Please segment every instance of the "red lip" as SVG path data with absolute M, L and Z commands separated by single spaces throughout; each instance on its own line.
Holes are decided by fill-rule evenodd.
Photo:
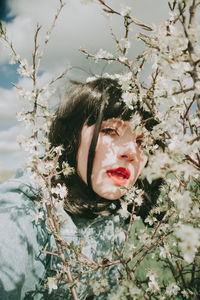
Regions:
M 118 167 L 120 168 L 112 169 L 111 169 L 106 172 L 108 176 L 109 176 L 116 185 L 125 185 L 130 176 L 131 173 L 129 169 L 128 168 Z

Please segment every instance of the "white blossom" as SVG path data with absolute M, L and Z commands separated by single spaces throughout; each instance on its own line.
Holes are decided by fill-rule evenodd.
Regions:
M 135 113 L 132 117 L 130 121 L 131 127 L 133 131 L 135 131 L 137 127 L 141 125 L 141 115 L 140 117 L 139 113 Z
M 48 277 L 48 283 L 49 295 L 52 291 L 53 290 L 59 289 L 58 288 L 57 283 L 57 279 L 53 277 Z
M 189 179 L 190 178 L 193 176 L 195 177 L 198 172 L 197 171 L 192 165 L 185 162 L 183 162 L 175 165 L 177 166 L 174 168 L 174 172 L 175 171 L 177 176 L 183 176 L 185 181 L 187 182 Z
M 123 63 L 127 61 L 127 57 L 125 56 L 121 56 L 117 59 L 119 59 L 119 61 Z
M 164 247 L 159 246 L 161 247 L 159 247 L 160 251 L 159 255 L 160 257 L 165 259 L 166 258 L 171 258 L 170 250 L 169 249 L 169 245 L 165 244 Z
M 24 100 L 25 100 L 31 103 L 34 101 L 36 94 L 34 92 L 20 87 L 18 93 L 18 94 L 20 97 L 21 98 Z
M 38 171 L 42 174 L 46 174 L 46 175 L 50 173 L 52 169 L 53 171 L 54 167 L 54 161 L 52 160 L 48 160 L 50 161 L 41 161 L 39 165 L 38 166 Z
M 157 219 L 151 215 L 150 215 L 145 219 L 145 223 L 149 223 L 150 227 L 151 226 L 154 224 L 155 221 L 156 223 Z
M 19 60 L 20 62 L 20 56 L 17 54 L 11 53 L 10 57 L 11 56 L 9 63 L 10 64 L 16 64 Z
M 56 195 L 60 196 L 61 199 L 64 199 L 67 195 L 67 189 L 65 185 L 61 185 L 59 182 L 56 187 L 51 189 L 52 193 L 58 194 Z
M 96 63 L 99 59 L 109 59 L 107 60 L 113 59 L 113 55 L 110 53 L 106 51 L 101 48 L 97 53 L 95 56 Z
M 183 193 L 179 192 L 174 189 L 174 190 L 169 193 L 169 196 L 171 199 L 175 204 L 176 205 L 179 212 L 179 216 L 183 218 L 186 217 L 187 217 L 188 214 L 190 214 L 191 205 L 192 203 L 192 199 L 191 199 L 189 191 L 184 191 Z
M 184 290 L 180 292 L 182 293 L 181 294 L 187 299 L 191 299 L 192 296 L 194 296 L 194 292 L 190 290 Z
M 66 176 L 67 177 L 68 176 L 75 172 L 74 168 L 70 167 L 68 163 L 69 162 L 63 162 L 62 165 L 62 171 L 65 177 Z
M 122 98 L 126 105 L 131 109 L 133 109 L 136 102 L 137 102 L 138 98 L 137 99 L 137 94 L 130 92 L 126 91 L 128 92 L 124 92 L 122 95 Z
M 24 59 L 20 61 L 20 64 L 18 70 L 17 70 L 20 75 L 22 76 L 31 77 L 33 73 L 33 67 L 28 65 L 28 63 L 26 59 Z
M 146 229 L 142 229 L 141 231 L 140 229 L 140 233 L 139 238 L 142 244 L 148 246 L 146 247 L 150 246 L 152 241 L 151 240 L 151 236 L 148 234 Z
M 128 49 L 132 46 L 131 45 L 130 41 L 126 38 L 122 38 L 119 40 L 119 44 L 117 46 L 117 50 L 126 49 Z M 119 49 L 118 48 L 119 46 Z
M 40 220 L 44 220 L 44 212 L 42 211 L 38 211 L 35 215 L 33 219 L 33 220 L 37 225 L 39 221 Z
M 92 77 L 87 77 L 86 82 L 87 83 L 97 79 L 99 77 L 97 76 L 90 76 Z M 105 77 L 105 74 L 104 75 Z
M 23 125 L 24 123 L 26 129 L 32 127 L 33 127 L 33 117 L 31 113 L 29 113 L 24 109 L 21 110 L 21 111 L 16 114 L 16 117 L 19 122 L 23 122 Z
M 21 135 L 18 135 L 17 138 L 18 143 L 21 145 L 26 152 L 29 152 L 29 154 L 38 155 L 39 155 L 39 151 L 41 146 L 38 140 L 37 140 L 33 138 L 29 138 L 25 136 Z
M 142 195 L 139 195 L 133 199 L 135 203 L 139 206 L 141 206 L 143 202 L 143 200 Z
M 176 236 L 180 239 L 179 245 L 182 251 L 183 255 L 184 258 L 186 262 L 191 263 L 193 262 L 195 255 L 196 251 L 197 253 L 197 248 L 200 247 L 200 230 L 199 228 L 195 228 L 190 225 L 183 224 L 179 224 L 179 225 L 175 231 Z
M 125 5 L 121 5 L 120 15 L 121 14 L 123 16 L 129 16 L 131 13 L 131 7 Z
M 116 74 L 115 77 L 116 78 L 118 79 L 121 86 L 122 90 L 126 92 L 127 91 L 131 89 L 132 77 L 133 76 L 131 72 L 127 72 L 129 73 L 120 74 L 122 75 Z
M 130 214 L 127 209 L 127 203 L 123 201 L 121 201 L 121 207 L 118 211 L 118 212 L 121 216 L 121 217 L 125 219 L 129 217 Z
M 46 183 L 44 179 L 41 175 L 38 174 L 38 172 L 30 171 L 30 177 L 32 185 L 35 189 L 41 188 L 43 192 L 43 196 L 47 198 L 49 197 L 49 193 L 47 187 L 46 188 Z M 32 165 L 32 163 L 30 169 L 31 171 Z
M 98 280 L 92 280 L 90 284 L 91 284 L 94 294 L 97 296 L 101 293 L 107 291 L 108 291 L 109 285 L 108 287 L 108 282 L 106 278 L 101 278 L 101 279 L 97 281 Z
M 117 239 L 119 244 L 120 244 L 124 243 L 125 239 L 125 234 L 123 230 L 124 229 L 116 229 L 115 235 L 115 239 Z
M 157 274 L 153 271 L 151 270 L 147 272 L 147 276 L 149 279 L 148 285 L 148 289 L 147 290 L 156 294 L 158 292 L 159 292 L 160 289 L 158 284 L 156 280 Z
M 175 11 L 171 11 L 170 9 L 169 14 L 169 20 L 172 22 L 177 19 L 178 15 L 179 14 Z
M 143 170 L 142 175 L 143 178 L 146 177 L 150 184 L 154 179 L 158 178 L 161 178 L 166 177 L 166 173 L 167 174 L 170 167 L 174 165 L 174 161 L 170 158 L 168 154 L 158 149 L 150 158 L 149 161 L 148 166 Z
M 180 287 L 175 284 L 176 283 L 171 283 L 168 287 L 167 285 L 166 291 L 166 295 L 171 296 L 169 297 L 173 296 L 176 296 L 180 290 Z

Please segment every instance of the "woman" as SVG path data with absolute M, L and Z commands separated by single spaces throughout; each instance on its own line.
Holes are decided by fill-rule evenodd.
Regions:
M 102 268 L 102 263 L 116 261 L 116 249 L 119 253 L 123 246 L 124 238 L 125 221 L 117 213 L 120 207 L 120 199 L 128 188 L 134 185 L 143 168 L 148 161 L 142 147 L 144 140 L 143 134 L 139 128 L 133 131 L 131 127 L 131 116 L 139 110 L 141 120 L 147 128 L 151 128 L 154 124 L 148 113 L 137 107 L 133 110 L 129 109 L 121 99 L 122 93 L 121 87 L 116 80 L 105 78 L 100 78 L 85 84 L 77 84 L 65 100 L 59 107 L 52 125 L 49 138 L 51 147 L 63 146 L 62 154 L 59 159 L 60 177 L 53 180 L 53 184 L 64 183 L 68 186 L 68 195 L 64 201 L 64 209 L 59 210 L 63 221 L 60 234 L 69 245 L 75 245 L 86 259 L 88 264 L 76 264 L 73 251 L 65 252 L 73 266 L 72 270 L 77 281 L 77 291 L 80 299 L 105 299 L 116 290 L 121 268 L 121 264 L 114 263 Z M 47 277 L 52 278 L 56 274 L 57 262 L 53 255 L 45 255 L 53 250 L 55 243 L 53 237 L 48 233 L 43 223 L 32 223 L 35 212 L 35 206 L 32 200 L 36 200 L 39 196 L 39 191 L 32 188 L 26 174 L 19 171 L 15 177 L 1 187 L 0 201 L 1 207 L 1 236 L 0 299 L 72 299 L 69 289 L 64 285 L 50 287 L 51 293 L 50 295 L 45 287 Z M 75 173 L 66 178 L 62 172 L 62 164 L 66 161 L 75 169 Z M 143 226 L 141 221 L 135 223 L 135 230 L 139 230 Z M 92 262 L 101 264 L 101 267 L 91 268 Z M 139 213 L 144 217 L 147 211 L 144 207 Z M 155 196 L 151 204 L 156 200 Z
M 74 190 L 74 185 L 76 185 L 75 191 L 70 191 L 70 197 L 65 204 L 65 209 L 73 214 L 87 214 L 91 215 L 98 213 L 99 210 L 109 209 L 112 200 L 118 199 L 122 196 L 123 191 L 120 186 L 130 187 L 134 184 L 140 173 L 147 161 L 141 146 L 144 138 L 142 132 L 138 130 L 132 132 L 130 120 L 134 112 L 129 109 L 121 99 L 122 91 L 117 81 L 106 78 L 100 78 L 86 84 L 78 84 L 76 88 L 70 93 L 68 101 L 64 101 L 58 110 L 50 132 L 50 140 L 51 146 L 63 146 L 64 150 L 60 159 L 60 165 L 62 169 L 62 162 L 67 161 L 77 172 L 68 181 L 68 188 Z M 78 191 L 82 194 L 77 198 L 72 196 L 77 190 L 78 184 Z M 66 182 L 66 178 L 61 177 L 63 181 Z M 98 203 L 101 203 L 101 208 L 98 208 Z

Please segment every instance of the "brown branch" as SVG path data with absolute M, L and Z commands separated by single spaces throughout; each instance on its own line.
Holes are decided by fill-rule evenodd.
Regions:
M 34 139 L 37 140 L 38 140 L 38 131 L 36 130 L 37 126 L 37 107 L 38 95 L 39 95 L 37 92 L 37 70 L 38 70 L 36 62 L 37 57 L 38 43 L 37 45 L 38 35 L 41 28 L 41 26 L 37 25 L 37 28 L 34 37 L 34 50 L 32 54 L 33 64 L 33 91 L 35 95 L 33 111 L 34 123 Z M 34 150 L 37 151 L 38 147 L 36 146 L 35 145 Z
M 41 28 L 41 26 L 37 25 L 36 31 L 34 37 L 34 52 L 32 53 L 33 63 L 33 88 L 34 92 L 36 92 L 37 76 L 37 71 L 36 60 L 37 56 L 38 44 L 37 45 L 38 35 Z
M 194 95 L 192 100 L 188 106 L 185 107 L 187 108 L 185 113 L 183 117 L 184 118 L 186 118 L 192 105 L 195 101 L 196 99 L 195 95 Z
M 168 233 L 162 236 L 158 237 L 157 241 L 152 245 L 148 248 L 147 249 L 140 259 L 138 260 L 132 269 L 133 273 L 136 270 L 139 265 L 144 259 L 147 254 L 155 247 L 157 248 L 159 244 L 165 237 L 173 232 L 173 230 L 170 230 Z
M 38 67 L 39 65 L 41 60 L 44 54 L 47 44 L 48 44 L 50 35 L 51 35 L 54 28 L 62 10 L 65 5 L 62 0 L 59 0 L 60 4 L 60 5 L 55 16 L 54 17 L 53 21 L 50 27 L 46 32 L 46 35 L 43 47 L 40 54 L 38 58 Z
M 53 220 L 53 222 L 54 228 L 52 233 L 55 239 L 56 244 L 59 254 L 57 255 L 62 262 L 65 267 L 66 273 L 68 280 L 67 280 L 68 282 L 73 284 L 74 283 L 70 267 L 66 258 L 62 245 L 62 241 L 63 240 L 55 238 L 57 237 L 58 227 L 55 215 L 55 208 L 52 202 L 52 200 L 50 196 L 51 208 L 47 203 L 46 205 L 46 209 L 48 214 L 49 220 Z M 74 300 L 78 300 L 78 297 L 74 286 L 72 285 L 70 288 L 72 295 Z M 53 215 L 52 212 L 52 208 L 53 210 Z M 56 234 L 55 232 L 56 230 Z
M 194 160 L 191 156 L 187 154 L 186 156 L 185 154 L 186 159 L 193 163 L 197 168 L 200 168 L 200 163 Z
M 173 97 L 174 95 L 178 95 L 182 93 L 186 93 L 190 91 L 193 91 L 194 89 L 192 86 L 191 88 L 183 89 L 180 90 L 172 93 Z
M 123 257 L 124 252 L 127 244 L 130 232 L 133 222 L 133 216 L 135 207 L 133 205 L 132 210 L 130 215 L 130 219 L 127 231 L 126 232 L 125 240 L 121 251 L 119 255 L 119 257 Z
M 190 14 L 189 19 L 189 28 L 194 22 L 196 10 L 196 0 L 193 0 L 193 2 L 189 9 Z
M 114 58 L 110 58 L 102 57 L 104 58 L 100 58 L 98 59 L 104 60 L 110 62 L 114 62 L 114 61 L 119 63 L 127 67 L 129 68 L 127 69 L 131 69 L 131 67 L 129 63 L 130 62 L 126 62 L 119 60 L 121 59 L 117 58 L 112 57 Z M 82 48 L 79 50 L 87 56 L 87 57 L 95 59 L 96 58 L 95 55 L 91 54 L 84 49 Z
M 199 163 L 200 166 L 200 155 L 197 153 L 196 152 L 197 159 Z M 200 140 L 200 137 L 199 138 Z
M 9 47 L 11 51 L 11 52 L 14 56 L 17 63 L 21 66 L 22 66 L 23 69 L 26 70 L 26 65 L 25 67 L 22 63 L 22 61 L 16 51 L 14 47 L 12 42 L 9 39 L 7 35 L 6 30 L 3 26 L 2 22 L 0 20 L 0 35 L 1 33 L 0 39 L 1 37 L 4 41 Z M 32 73 L 31 75 L 30 73 L 30 78 L 33 79 Z M 15 86 L 16 88 L 16 85 Z
M 127 16 L 123 16 L 117 11 L 113 9 L 102 0 L 98 0 L 98 2 L 102 5 L 106 7 L 106 9 L 104 11 L 108 13 L 115 14 L 128 19 L 130 24 L 133 23 L 138 26 L 139 26 L 148 31 L 152 31 L 152 28 L 151 27 L 144 24 L 137 20 L 131 19 L 133 18 L 128 15 Z
M 65 70 L 62 72 L 55 78 L 50 81 L 48 85 L 49 86 L 53 85 L 56 81 L 64 77 L 71 68 L 70 66 L 67 66 Z M 43 91 L 42 89 L 41 91 Z
M 113 13 L 111 14 L 116 14 L 121 16 L 122 15 L 118 12 L 114 10 L 109 6 L 102 0 L 98 0 L 99 3 L 107 8 L 106 12 Z
M 57 254 L 53 252 L 44 250 L 40 250 L 40 252 L 45 254 L 55 256 L 55 257 L 60 258 L 59 254 Z
M 47 31 L 46 34 L 48 36 L 50 36 L 56 24 L 56 22 L 62 10 L 65 5 L 62 0 L 58 0 L 60 1 L 60 5 L 55 16 L 54 15 L 54 19 L 50 27 Z M 50 39 L 46 39 L 45 42 L 45 44 L 47 44 L 49 40 Z
M 66 268 L 66 272 L 68 279 L 70 283 L 74 283 L 71 272 L 71 269 L 66 259 L 62 246 L 59 242 L 56 241 L 57 246 L 60 253 L 60 257 L 63 263 Z M 69 289 L 71 289 L 71 292 L 74 300 L 78 300 L 78 297 L 74 286 L 73 286 Z
M 185 289 L 187 286 L 185 280 L 183 276 L 182 270 L 182 266 L 183 265 L 179 264 L 178 263 L 176 260 L 177 269 L 178 269 L 181 280 L 184 287 Z

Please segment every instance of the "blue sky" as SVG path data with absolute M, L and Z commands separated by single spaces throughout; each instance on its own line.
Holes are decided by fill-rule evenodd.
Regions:
M 11 82 L 16 82 L 18 77 L 16 70 L 17 70 L 17 66 L 12 66 L 7 64 L 7 61 L 5 64 L 1 64 L 0 73 L 0 87 L 8 88 L 8 90 L 12 86 Z M 9 11 L 8 1 L 6 0 L 1 0 L 0 7 L 0 20 L 1 20 L 7 23 L 12 21 L 14 18 L 14 16 L 9 16 Z
M 62 71 L 64 66 L 68 63 L 74 67 L 68 78 L 79 80 L 83 80 L 88 76 L 87 72 L 92 73 L 101 73 L 103 69 L 104 64 L 97 65 L 88 62 L 79 50 L 80 46 L 83 46 L 90 51 L 96 53 L 100 47 L 111 52 L 116 49 L 114 43 L 111 38 L 109 27 L 111 25 L 115 33 L 122 37 L 121 22 L 117 16 L 113 17 L 112 20 L 108 20 L 103 16 L 101 8 L 97 3 L 83 4 L 84 0 L 66 0 L 66 4 L 51 38 L 41 67 L 40 78 L 41 83 Z M 24 153 L 19 147 L 16 140 L 17 135 L 23 133 L 23 128 L 16 119 L 16 113 L 22 108 L 23 104 L 18 98 L 16 90 L 11 83 L 16 83 L 25 87 L 30 87 L 30 83 L 28 79 L 24 79 L 17 74 L 17 65 L 9 65 L 9 51 L 0 42 L 0 170 L 9 169 L 15 169 L 23 165 L 24 159 Z M 7 33 L 9 37 L 13 42 L 15 48 L 22 58 L 27 58 L 30 62 L 32 52 L 34 32 L 37 24 L 42 25 L 40 36 L 42 38 L 52 19 L 58 6 L 59 0 L 9 0 L 1 1 L 0 8 L 0 17 L 4 22 L 7 28 Z M 108 3 L 115 8 L 119 10 L 122 3 L 131 7 L 134 17 L 148 24 L 156 24 L 164 21 L 167 17 L 167 0 L 109 0 Z M 133 56 L 140 51 L 141 45 L 136 43 L 133 39 L 133 45 L 131 51 Z M 120 72 L 119 67 L 110 65 L 104 70 L 107 72 Z M 134 28 L 132 34 L 133 38 L 136 32 L 136 28 Z M 85 72 L 80 70 L 81 67 Z
M 8 22 L 12 20 L 13 16 L 9 16 L 9 11 L 10 11 L 9 7 L 8 2 L 7 0 L 1 0 L 0 7 L 0 20 L 2 20 Z

